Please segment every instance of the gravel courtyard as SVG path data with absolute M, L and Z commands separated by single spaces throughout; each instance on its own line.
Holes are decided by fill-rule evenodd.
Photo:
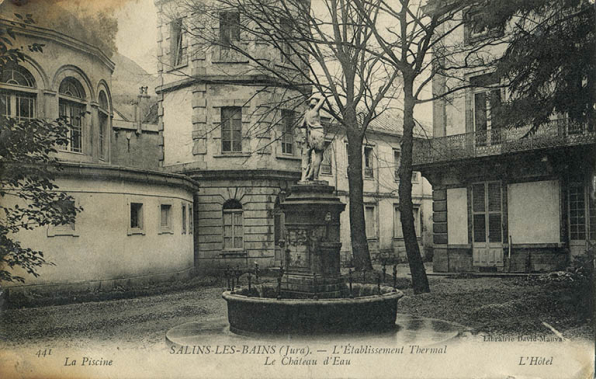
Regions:
M 193 288 L 135 298 L 5 310 L 0 313 L 0 344 L 6 348 L 54 344 L 66 347 L 83 347 L 87 344 L 116 343 L 122 346 L 140 349 L 163 346 L 166 330 L 187 322 L 226 318 L 226 304 L 221 295 L 223 289 L 221 285 L 202 285 Z M 431 277 L 431 293 L 413 296 L 411 289 L 403 289 L 407 296 L 400 301 L 399 313 L 451 321 L 473 328 L 475 332 L 508 335 L 536 333 L 549 334 L 554 333 L 544 323 L 551 326 L 566 338 L 592 338 L 593 332 L 590 320 L 582 319 L 576 310 L 580 301 L 572 291 L 542 284 L 526 284 L 522 279 L 500 278 L 471 278 L 457 279 L 441 277 Z

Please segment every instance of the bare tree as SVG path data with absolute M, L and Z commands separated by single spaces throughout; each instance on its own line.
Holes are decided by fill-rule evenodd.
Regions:
M 407 254 L 415 293 L 430 292 L 429 286 L 416 238 L 411 194 L 412 186 L 409 179 L 412 175 L 414 131 L 415 126 L 414 111 L 417 104 L 447 98 L 456 92 L 471 86 L 464 78 L 461 71 L 477 68 L 486 68 L 492 65 L 496 57 L 487 51 L 490 46 L 501 44 L 506 41 L 499 35 L 485 34 L 482 39 L 472 43 L 456 36 L 454 32 L 463 30 L 464 23 L 468 22 L 474 9 L 482 4 L 482 0 L 390 0 L 354 0 L 353 4 L 366 24 L 371 26 L 376 44 L 380 47 L 381 53 L 377 56 L 394 67 L 402 79 L 401 96 L 403 103 L 403 136 L 401 142 L 401 161 L 399 171 L 399 200 L 400 214 Z M 435 77 L 443 79 L 444 87 L 440 93 L 428 94 L 427 87 Z M 371 5 L 379 8 L 373 18 L 368 11 Z
M 211 50 L 213 54 L 229 54 L 228 59 L 246 60 L 246 73 L 260 73 L 267 78 L 267 83 L 252 83 L 279 92 L 279 88 L 287 89 L 286 95 L 271 101 L 296 102 L 296 94 L 301 98 L 299 103 L 303 104 L 306 96 L 313 91 L 326 94 L 325 112 L 345 130 L 348 142 L 349 209 L 352 247 L 355 268 L 359 270 L 368 270 L 372 269 L 366 234 L 363 200 L 363 142 L 367 128 L 373 120 L 385 111 L 397 90 L 398 70 L 378 56 L 381 51 L 374 41 L 372 28 L 350 0 L 325 0 L 314 5 L 302 0 L 221 0 L 207 4 L 203 1 L 187 0 L 185 9 L 195 15 L 187 30 L 204 50 Z M 361 5 L 373 21 L 380 8 L 376 1 Z M 222 31 L 222 24 L 227 24 L 227 31 Z M 218 25 L 219 29 L 204 25 Z M 197 24 L 201 25 L 200 29 L 194 28 Z
M 312 90 L 328 94 L 325 110 L 345 130 L 348 141 L 348 166 L 351 238 L 355 267 L 361 270 L 372 269 L 367 243 L 363 204 L 362 147 L 368 125 L 400 97 L 403 119 L 399 190 L 401 222 L 415 293 L 428 292 L 429 287 L 415 232 L 411 191 L 412 161 L 415 122 L 414 109 L 417 104 L 443 98 L 470 86 L 456 73 L 464 69 L 485 66 L 491 59 L 483 54 L 483 48 L 491 44 L 494 39 L 489 37 L 476 44 L 456 43 L 449 38 L 463 25 L 467 10 L 483 0 L 424 1 L 410 0 L 387 1 L 383 0 L 324 0 L 313 3 L 301 0 L 218 0 L 208 3 L 202 0 L 186 0 L 187 11 L 195 16 L 188 30 L 204 50 L 217 49 L 247 62 L 246 72 L 261 73 L 268 79 L 264 85 L 307 94 Z M 438 72 L 444 78 L 451 79 L 442 93 L 427 95 L 426 88 Z M 228 25 L 226 32 L 222 32 L 222 25 Z

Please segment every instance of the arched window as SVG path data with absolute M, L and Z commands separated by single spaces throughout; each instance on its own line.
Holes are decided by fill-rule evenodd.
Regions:
M 84 89 L 79 81 L 72 77 L 66 77 L 61 83 L 59 87 L 59 92 L 60 96 L 59 103 L 59 116 L 65 120 L 69 126 L 68 139 L 68 144 L 65 148 L 66 151 L 79 152 L 84 151 L 82 146 L 84 135 L 83 120 L 86 113 L 86 106 L 85 101 L 86 95 Z
M 107 97 L 104 91 L 100 91 L 99 96 L 99 110 L 98 114 L 99 118 L 99 139 L 100 159 L 106 159 L 108 154 L 109 128 L 109 105 Z
M 223 250 L 243 250 L 243 212 L 242 205 L 238 200 L 232 199 L 225 202 L 223 206 Z
M 78 80 L 72 77 L 66 77 L 61 83 L 59 89 L 60 94 L 84 100 L 86 96 L 84 89 Z
M 36 117 L 36 84 L 34 76 L 26 69 L 13 63 L 4 67 L 1 73 L 0 82 L 0 115 L 13 118 L 30 120 Z

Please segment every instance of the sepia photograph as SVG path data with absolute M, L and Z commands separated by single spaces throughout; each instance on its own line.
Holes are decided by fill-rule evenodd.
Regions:
M 411 378 L 594 379 L 595 375 L 594 260 L 596 233 L 596 3 L 587 0 L 0 0 L 0 378 L 158 378 Z

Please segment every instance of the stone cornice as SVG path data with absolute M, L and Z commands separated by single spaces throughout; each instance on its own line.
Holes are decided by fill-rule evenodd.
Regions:
M 182 186 L 191 191 L 194 192 L 199 190 L 199 183 L 185 175 L 118 166 L 97 164 L 85 164 L 61 162 L 62 169 L 56 173 L 56 177 L 69 177 L 82 178 L 94 180 L 120 181 L 120 180 L 144 183 L 147 184 L 157 184 L 178 187 Z
M 18 34 L 38 38 L 52 40 L 72 48 L 95 56 L 113 72 L 116 64 L 110 60 L 110 59 L 103 51 L 96 47 L 87 43 L 53 30 L 33 25 L 28 25 L 24 27 L 18 22 L 0 18 L 0 24 L 10 26 Z
M 177 171 L 175 168 L 169 168 L 173 171 L 178 173 L 187 175 L 198 181 L 203 179 L 214 180 L 223 179 L 228 180 L 232 179 L 237 180 L 267 179 L 270 180 L 285 180 L 296 181 L 300 179 L 301 175 L 302 174 L 298 171 L 264 169 L 229 170 L 215 170 L 189 169 Z
M 280 87 L 289 87 L 288 85 L 267 75 L 262 75 L 203 75 L 190 77 L 169 83 L 156 87 L 156 93 L 159 94 L 163 92 L 167 92 L 197 84 L 222 84 L 235 85 L 250 84 L 251 86 L 258 85 Z M 305 88 L 305 94 L 307 91 Z

